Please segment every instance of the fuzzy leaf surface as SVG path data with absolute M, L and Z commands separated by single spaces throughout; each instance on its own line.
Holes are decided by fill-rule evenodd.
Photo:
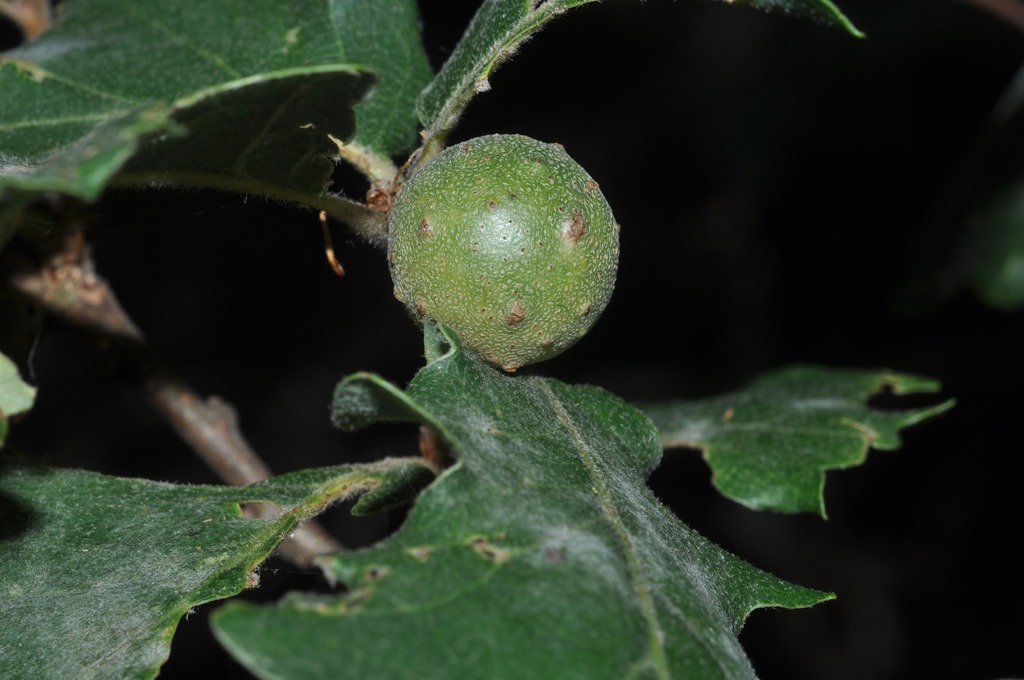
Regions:
M 816 512 L 825 516 L 823 491 L 826 471 L 863 464 L 869 449 L 894 450 L 900 446 L 899 430 L 923 421 L 953 406 L 951 401 L 925 408 L 896 411 L 874 409 L 865 402 L 887 387 L 897 394 L 927 393 L 939 390 L 937 381 L 885 371 L 867 371 L 796 365 L 761 377 L 743 390 L 703 400 L 666 402 L 641 407 L 659 429 L 664 446 L 701 449 L 713 472 L 713 484 L 726 496 L 752 508 L 791 512 Z
M 4 354 L 0 353 L 0 447 L 5 442 L 8 426 L 8 418 L 29 410 L 34 402 L 36 390 L 24 382 L 21 378 L 16 365 Z
M 490 87 L 488 79 L 492 72 L 534 34 L 555 18 L 569 10 L 595 0 L 549 0 L 543 3 L 532 0 L 485 0 L 482 4 L 451 55 L 437 75 L 423 91 L 418 102 L 419 116 L 429 136 L 444 137 L 454 126 L 463 111 L 475 94 L 487 91 Z M 756 8 L 805 16 L 824 23 L 841 27 L 854 35 L 862 35 L 830 0 L 739 0 Z
M 295 526 L 336 500 L 363 496 L 355 507 L 392 504 L 407 499 L 433 475 L 418 461 L 394 459 L 373 465 L 304 470 L 245 487 L 176 485 L 34 466 L 0 454 L 0 599 L 3 603 L 4 623 L 0 628 L 0 677 L 92 678 L 97 677 L 154 677 L 169 653 L 171 638 L 180 618 L 194 606 L 236 594 L 251 583 L 253 570 Z M 244 518 L 240 503 L 272 503 L 284 512 L 277 520 Z
M 66 5 L 52 28 L 38 39 L 0 56 L 0 204 L 11 205 L 41 191 L 62 191 L 91 201 L 126 163 L 140 181 L 234 188 L 300 200 L 304 194 L 317 195 L 327 188 L 338 149 L 328 136 L 351 140 L 359 120 L 358 141 L 370 151 L 386 156 L 415 142 L 414 98 L 431 74 L 419 41 L 416 4 L 411 0 L 390 1 L 385 12 L 368 0 L 311 1 L 239 0 L 211 3 L 188 0 L 172 3 L 149 0 L 126 4 L 117 0 L 77 0 Z M 374 84 L 378 83 L 372 97 L 360 104 Z
M 755 674 L 735 637 L 749 612 L 763 606 L 805 607 L 832 597 L 774 578 L 716 547 L 685 526 L 651 494 L 643 481 L 662 457 L 658 435 L 644 414 L 601 389 L 537 377 L 504 375 L 461 350 L 455 338 L 432 337 L 426 355 L 438 357 L 420 371 L 405 392 L 372 374 L 357 374 L 338 385 L 333 419 L 340 425 L 356 427 L 381 419 L 419 421 L 439 431 L 459 460 L 421 494 L 402 528 L 390 538 L 368 549 L 321 558 L 327 576 L 348 586 L 348 593 L 336 595 L 292 594 L 271 607 L 232 603 L 214 613 L 214 633 L 239 661 L 261 678 L 341 678 L 400 677 L 411 672 L 420 678 L 752 678 Z

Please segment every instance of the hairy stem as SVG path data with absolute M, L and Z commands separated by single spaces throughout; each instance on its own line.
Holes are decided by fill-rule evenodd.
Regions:
M 357 236 L 374 245 L 384 248 L 387 238 L 387 217 L 361 203 L 336 194 L 326 193 L 319 195 L 272 183 L 208 173 L 178 172 L 160 172 L 156 173 L 121 173 L 114 178 L 110 185 L 126 188 L 180 187 L 185 186 L 210 188 L 246 194 L 255 194 L 286 203 L 309 207 L 347 224 Z
M 64 251 L 41 267 L 16 267 L 10 276 L 10 285 L 44 310 L 67 321 L 96 333 L 120 346 L 135 372 L 149 401 L 179 435 L 219 477 L 232 485 L 244 485 L 270 478 L 272 473 L 241 435 L 234 409 L 227 403 L 215 397 L 204 399 L 172 375 L 161 363 L 137 327 L 120 305 L 106 281 L 95 273 L 88 250 L 79 237 L 69 241 Z M 341 546 L 315 523 L 307 522 L 279 547 L 281 554 L 296 565 L 308 568 L 317 555 L 340 550 Z M 274 511 L 261 504 L 258 516 L 266 516 Z

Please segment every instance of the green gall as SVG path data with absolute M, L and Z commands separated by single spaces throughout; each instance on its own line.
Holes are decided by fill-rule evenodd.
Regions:
M 400 187 L 389 217 L 388 259 L 396 295 L 419 323 L 431 318 L 454 331 L 466 345 L 489 362 L 508 371 L 555 356 L 574 344 L 591 328 L 609 302 L 614 286 L 618 261 L 618 225 L 596 182 L 558 144 L 548 144 L 520 135 L 492 135 L 473 139 L 444 150 Z

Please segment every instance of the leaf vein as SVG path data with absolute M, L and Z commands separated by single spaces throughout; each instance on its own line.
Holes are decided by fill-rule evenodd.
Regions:
M 153 28 L 167 37 L 172 43 L 189 50 L 194 54 L 236 79 L 241 78 L 243 74 L 231 66 L 220 56 L 186 40 L 184 36 L 177 34 L 162 23 L 133 10 L 131 4 L 125 4 L 124 9 L 132 14 L 136 18 L 147 23 Z
M 33 62 L 26 62 L 19 59 L 0 58 L 0 65 L 9 64 L 17 68 L 34 80 L 53 80 L 71 89 L 101 98 L 108 99 L 123 103 L 135 104 L 136 100 L 106 91 L 90 87 L 49 70 Z
M 128 114 L 131 111 L 106 111 L 93 114 L 55 118 L 49 118 L 45 119 L 39 118 L 11 123 L 0 124 L 0 131 L 35 128 L 74 123 L 90 123 L 100 121 L 104 121 Z
M 660 678 L 666 679 L 670 677 L 664 647 L 665 636 L 660 624 L 645 570 L 631 536 L 616 508 L 614 502 L 587 444 L 564 405 L 546 381 L 538 380 L 541 389 L 562 425 L 572 438 L 577 454 L 591 477 L 592 485 L 604 515 L 624 550 L 632 577 L 634 590 L 640 603 L 647 624 L 652 665 Z

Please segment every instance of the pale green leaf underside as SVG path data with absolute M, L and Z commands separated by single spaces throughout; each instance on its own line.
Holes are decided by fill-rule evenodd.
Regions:
M 589 3 L 595 0 L 485 0 L 450 57 L 437 75 L 420 96 L 417 106 L 420 118 L 429 136 L 443 139 L 455 124 L 466 106 L 475 94 L 489 89 L 488 79 L 491 73 L 527 40 L 551 20 L 568 10 Z M 743 3 L 762 9 L 806 16 L 820 22 L 841 27 L 855 35 L 861 35 L 849 20 L 828 0 L 738 0 Z
M 359 374 L 338 385 L 334 416 L 339 425 L 360 426 L 380 419 L 417 421 L 435 427 L 450 442 L 459 461 L 421 494 L 400 531 L 370 549 L 322 558 L 326 573 L 349 586 L 347 594 L 326 596 L 294 594 L 272 607 L 233 603 L 214 613 L 214 631 L 223 644 L 257 676 L 265 678 L 344 678 L 399 677 L 410 671 L 420 678 L 752 678 L 754 673 L 735 637 L 749 611 L 760 606 L 805 607 L 831 597 L 772 578 L 702 539 L 656 500 L 643 481 L 662 456 L 656 431 L 640 412 L 600 389 L 535 377 L 508 377 L 460 350 L 454 341 L 418 374 L 404 393 L 375 375 Z M 442 339 L 429 328 L 428 356 L 437 356 Z
M 172 635 L 181 616 L 196 605 L 240 593 L 254 569 L 299 522 L 315 514 L 332 501 L 363 495 L 356 507 L 404 501 L 432 475 L 418 460 L 390 460 L 372 465 L 306 470 L 242 488 L 176 485 L 28 465 L 0 455 L 0 596 L 4 619 L 0 631 L 0 678 L 29 678 L 153 677 L 167 656 Z M 274 503 L 285 512 L 278 520 L 243 518 L 239 503 Z
M 36 390 L 22 380 L 15 364 L 4 354 L 0 353 L 0 447 L 5 441 L 8 425 L 8 418 L 29 410 L 34 402 Z
M 823 492 L 826 471 L 863 464 L 869 448 L 892 451 L 900 446 L 898 431 L 952 407 L 952 400 L 927 408 L 898 411 L 881 410 L 868 406 L 867 399 L 889 386 L 897 395 L 937 391 L 940 385 L 930 379 L 881 371 L 839 369 L 811 366 L 793 366 L 762 377 L 740 391 L 704 400 L 666 402 L 641 407 L 659 429 L 664 446 L 701 449 L 713 472 L 713 483 L 724 495 L 752 508 L 792 512 L 809 511 L 825 515 Z
M 56 24 L 40 38 L 0 57 L 0 90 L 5 94 L 0 123 L 0 203 L 10 205 L 41 191 L 59 191 L 92 200 L 129 158 L 134 175 L 151 181 L 233 187 L 246 191 L 316 196 L 327 188 L 337 150 L 327 134 L 343 140 L 352 138 L 359 115 L 359 140 L 369 151 L 385 157 L 414 143 L 417 124 L 413 110 L 414 98 L 431 75 L 419 41 L 415 3 L 410 0 L 390 3 L 385 13 L 366 0 L 313 1 L 240 0 L 124 3 L 117 0 L 77 0 L 64 6 Z M 377 86 L 368 100 L 359 105 L 375 82 Z M 152 145 L 157 131 L 168 133 Z

